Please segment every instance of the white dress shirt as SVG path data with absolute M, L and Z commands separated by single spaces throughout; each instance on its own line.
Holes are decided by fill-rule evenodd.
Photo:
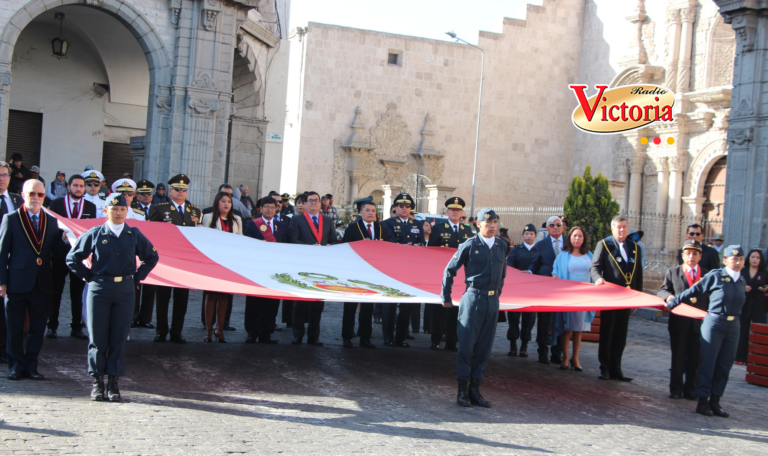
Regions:
M 114 233 L 118 238 L 123 229 L 125 224 L 115 224 L 110 221 L 107 221 L 107 225 L 110 230 L 113 234 Z
M 729 276 L 736 282 L 739 280 L 740 276 L 740 272 L 737 272 L 733 270 L 726 266 L 725 269 Z
M 12 212 L 16 209 L 13 202 L 12 198 L 10 196 L 8 191 L 6 189 L 6 191 L 2 193 L 2 197 L 5 200 L 8 213 Z
M 484 240 L 487 245 L 488 245 L 489 249 L 492 249 L 496 239 L 495 237 L 487 238 L 481 235 L 480 237 Z

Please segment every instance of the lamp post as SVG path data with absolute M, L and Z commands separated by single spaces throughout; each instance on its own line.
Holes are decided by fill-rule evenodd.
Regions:
M 53 55 L 59 59 L 67 57 L 69 42 L 63 37 L 63 21 L 65 18 L 65 13 L 55 13 L 55 19 L 60 21 L 60 29 L 59 36 L 51 40 L 52 50 Z
M 470 43 L 458 37 L 452 30 L 451 32 L 446 32 L 447 35 L 459 42 L 461 42 L 473 47 L 481 51 L 481 66 L 480 85 L 478 109 L 478 114 L 476 130 L 476 135 L 474 159 L 474 164 L 472 182 L 471 211 L 470 217 L 474 217 L 475 213 L 474 209 L 475 197 L 476 181 L 477 165 L 481 116 L 484 72 L 484 50 L 478 46 Z

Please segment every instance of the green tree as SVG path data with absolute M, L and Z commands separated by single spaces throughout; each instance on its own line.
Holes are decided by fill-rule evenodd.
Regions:
M 614 216 L 619 214 L 620 207 L 613 199 L 609 189 L 609 181 L 600 172 L 594 179 L 591 174 L 591 166 L 587 165 L 583 177 L 576 176 L 572 181 L 564 206 L 564 214 L 568 221 L 568 227 L 579 226 L 586 230 L 591 246 L 594 249 L 598 241 L 610 235 L 610 221 Z

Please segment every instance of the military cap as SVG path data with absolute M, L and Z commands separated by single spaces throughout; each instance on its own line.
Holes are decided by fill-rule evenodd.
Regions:
M 104 177 L 103 174 L 98 171 L 94 170 L 88 170 L 90 171 L 84 173 L 83 176 L 85 182 L 91 181 L 102 182 L 104 181 Z
M 395 197 L 394 204 L 406 204 L 406 203 L 411 205 L 411 207 L 415 206 L 414 200 L 413 199 L 409 194 L 405 193 L 400 193 L 402 194 L 399 194 Z
M 478 213 L 477 218 L 478 222 L 493 220 L 499 220 L 499 216 L 495 212 L 493 209 L 487 208 L 482 208 Z
M 93 170 L 96 169 L 92 166 L 94 165 L 88 165 L 84 168 L 84 172 L 87 171 Z
M 131 178 L 133 177 L 131 172 L 126 172 L 124 173 L 123 173 L 122 177 L 125 178 Z
M 140 193 L 147 193 L 147 194 L 151 193 L 155 186 L 149 181 L 145 179 L 138 182 L 137 183 L 137 192 Z
M 530 223 L 524 227 L 523 234 L 526 232 L 532 232 L 537 233 L 537 230 L 534 224 L 530 224 Z
M 113 184 L 111 188 L 112 192 L 128 192 L 132 193 L 136 191 L 137 185 L 133 180 L 125 178 L 116 180 Z
M 701 252 L 702 250 L 702 245 L 701 243 L 697 241 L 692 239 L 687 239 L 689 240 L 685 240 L 684 245 L 682 249 L 685 250 L 695 250 Z
M 186 175 L 182 174 L 178 174 L 170 179 L 168 182 L 171 188 L 186 189 L 191 181 Z
M 113 206 L 127 207 L 127 202 L 124 195 L 121 193 L 116 193 L 108 196 L 106 202 L 106 207 Z
M 717 233 L 716 235 L 715 233 L 714 240 L 717 241 L 724 241 L 724 235 L 721 233 Z
M 373 196 L 369 196 L 362 198 L 358 199 L 353 202 L 356 206 L 358 210 L 359 211 L 363 203 L 372 203 L 373 201 Z
M 453 196 L 453 197 L 448 198 L 445 203 L 445 207 L 451 209 L 462 209 L 466 206 L 465 202 L 462 198 Z
M 290 199 L 290 195 L 287 193 L 285 193 L 281 195 L 281 200 L 284 201 L 288 201 Z
M 745 256 L 743 248 L 739 245 L 730 245 L 724 249 L 723 250 L 723 257 L 741 257 Z
M 415 215 L 416 213 L 417 212 L 413 209 L 411 209 L 410 213 L 411 215 Z

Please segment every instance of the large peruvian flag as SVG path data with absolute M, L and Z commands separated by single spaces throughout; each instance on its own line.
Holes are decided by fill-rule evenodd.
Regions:
M 149 284 L 282 299 L 335 301 L 340 302 L 439 303 L 443 273 L 455 250 L 441 247 L 415 247 L 375 241 L 365 241 L 329 246 L 316 246 L 271 243 L 203 227 L 180 227 L 167 223 L 128 221 L 128 225 L 138 228 L 157 249 L 160 260 L 145 282 Z M 659 297 L 608 284 L 602 286 L 532 275 L 509 268 L 500 300 L 502 310 L 545 311 L 605 310 L 622 308 L 659 307 L 664 303 Z M 59 219 L 59 225 L 66 230 L 73 244 L 75 238 L 91 227 L 104 223 L 104 219 L 89 220 Z M 464 290 L 462 269 L 455 280 L 453 295 L 458 299 Z M 685 315 L 700 317 L 704 314 L 688 306 L 679 306 L 675 311 Z

